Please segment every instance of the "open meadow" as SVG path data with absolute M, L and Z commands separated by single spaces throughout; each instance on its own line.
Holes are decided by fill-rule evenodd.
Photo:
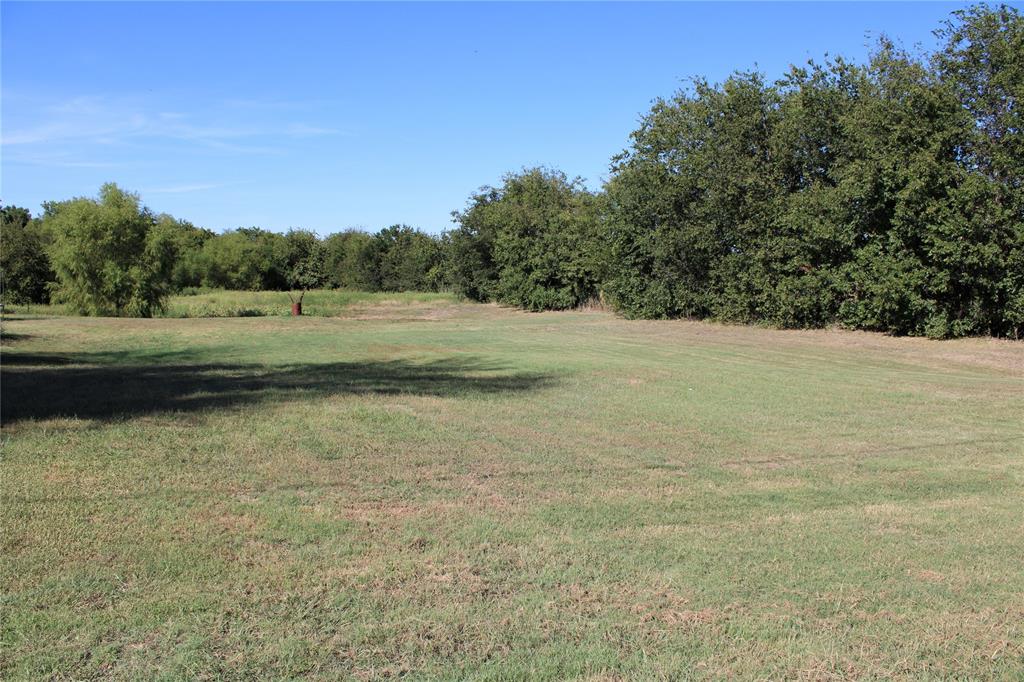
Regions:
M 334 316 L 129 319 L 8 314 L 3 323 L 0 522 L 2 526 L 0 678 L 129 679 L 381 678 L 442 679 L 935 678 L 1020 679 L 1024 676 L 1024 344 L 988 338 L 939 342 L 840 330 L 788 331 L 681 321 L 627 321 L 601 311 L 532 313 L 429 296 L 339 302 Z

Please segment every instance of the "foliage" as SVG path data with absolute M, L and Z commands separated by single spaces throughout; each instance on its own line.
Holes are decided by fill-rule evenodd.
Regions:
M 977 232 L 984 234 L 984 253 L 974 255 L 974 272 L 981 271 L 980 277 L 990 300 L 981 306 L 986 325 L 995 332 L 1024 335 L 1024 112 L 1020 109 L 1024 98 L 1024 21 L 1017 10 L 1006 6 L 995 8 L 980 5 L 956 12 L 938 33 L 947 43 L 934 59 L 935 68 L 954 93 L 969 118 L 956 151 L 960 165 L 970 172 L 972 182 L 960 194 L 960 209 Z
M 472 207 L 483 207 L 498 200 L 498 191 L 493 188 L 485 188 L 471 198 L 471 207 L 462 213 L 454 212 L 453 217 L 460 227 L 447 233 L 448 245 L 446 268 L 450 282 L 456 291 L 474 301 L 487 302 L 495 297 L 498 272 L 494 259 L 494 254 L 497 226 L 484 219 L 482 208 L 474 211 Z
M 351 230 L 320 240 L 312 231 L 292 230 L 283 235 L 256 228 L 242 228 L 206 239 L 199 257 L 199 281 L 189 285 L 242 290 L 301 290 L 329 286 L 375 291 L 426 291 L 439 289 L 442 283 L 440 268 L 442 257 L 441 240 L 406 226 L 393 226 L 373 235 Z
M 443 262 L 439 242 L 431 236 L 405 225 L 394 225 L 378 232 L 361 248 L 355 260 L 356 279 L 367 291 L 419 291 L 436 290 L 438 286 L 438 270 Z
M 532 168 L 517 174 L 506 175 L 501 188 L 485 187 L 471 197 L 468 208 L 454 215 L 460 227 L 450 236 L 452 248 L 449 266 L 454 284 L 463 294 L 475 300 L 492 299 L 533 310 L 564 309 L 580 305 L 597 294 L 600 255 L 598 200 L 586 190 L 579 178 L 570 180 L 560 171 Z
M 203 246 L 211 239 L 215 237 L 215 233 L 208 229 L 197 227 L 185 220 L 177 220 L 170 216 L 165 214 L 157 217 L 158 222 L 164 223 L 173 235 L 177 257 L 172 272 L 172 285 L 175 291 L 179 291 L 185 288 L 202 286 L 204 273 Z
M 1024 221 L 1018 100 L 1024 92 L 1024 23 L 1015 10 L 977 7 L 960 13 L 941 33 L 948 42 L 930 61 L 914 57 L 883 38 L 866 66 L 859 67 L 840 60 L 793 69 L 787 77 L 769 84 L 758 73 L 737 73 L 718 86 L 701 80 L 669 101 L 658 101 L 633 136 L 633 145 L 615 159 L 607 190 L 610 255 L 604 291 L 618 309 L 630 317 L 705 317 L 790 327 L 814 327 L 837 323 L 857 328 L 938 337 L 989 334 L 1018 336 L 1022 333 Z
M 83 315 L 119 315 L 148 317 L 160 310 L 169 291 L 175 255 L 174 235 L 166 222 L 157 221 L 151 212 L 140 204 L 138 196 L 120 189 L 114 184 L 106 184 L 101 189 L 98 199 L 81 198 L 46 204 L 43 225 L 52 237 L 50 256 L 56 276 L 53 297 Z
M 324 246 L 314 233 L 304 230 L 291 230 L 285 236 L 287 247 L 287 252 L 285 265 L 286 269 L 285 275 L 288 288 L 293 290 L 305 291 L 323 286 L 327 280 L 326 262 Z
M 372 239 L 371 235 L 359 230 L 351 229 L 328 236 L 323 242 L 325 251 L 325 266 L 328 283 L 331 287 L 358 290 L 365 290 L 369 286 L 361 278 L 358 264 L 363 250 L 367 248 Z
M 282 290 L 286 288 L 288 248 L 284 235 L 252 227 L 227 232 L 206 241 L 202 249 L 201 260 L 202 284 L 209 287 L 244 290 Z
M 0 295 L 3 303 L 46 303 L 49 299 L 48 285 L 54 276 L 46 250 L 46 239 L 39 221 L 32 219 L 28 210 L 13 206 L 2 206 L 0 210 Z

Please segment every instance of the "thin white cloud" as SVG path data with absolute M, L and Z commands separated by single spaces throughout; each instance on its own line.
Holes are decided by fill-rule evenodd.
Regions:
M 74 133 L 68 124 L 53 123 L 33 127 L 9 133 L 5 131 L 0 138 L 3 145 L 14 146 L 49 142 L 62 139 Z
M 38 107 L 33 118 L 40 123 L 11 130 L 5 125 L 0 141 L 6 147 L 35 145 L 80 143 L 99 144 L 122 143 L 142 139 L 167 139 L 204 145 L 228 151 L 271 153 L 278 150 L 262 145 L 237 144 L 244 139 L 286 137 L 309 137 L 339 134 L 336 130 L 299 121 L 253 124 L 249 122 L 199 121 L 193 116 L 171 111 L 150 111 L 139 102 L 91 97 L 78 97 Z
M 104 112 L 104 102 L 102 98 L 93 96 L 80 96 L 47 105 L 43 108 L 47 111 L 53 114 L 84 115 L 91 115 Z
M 143 189 L 140 194 L 173 194 L 197 192 L 223 187 L 223 184 L 189 184 Z
M 229 143 L 220 140 L 204 139 L 200 139 L 199 142 L 205 146 L 221 151 L 245 154 L 254 154 L 269 155 L 280 154 L 285 151 L 279 147 Z
M 323 99 L 280 99 L 258 98 L 226 98 L 219 103 L 225 107 L 253 111 L 289 111 L 312 110 L 337 103 L 337 100 Z
M 318 127 L 300 123 L 288 125 L 286 132 L 289 136 L 300 137 L 304 137 L 328 135 L 335 135 L 340 134 L 340 131 L 330 128 Z
M 57 168 L 72 168 L 93 169 L 122 167 L 124 164 L 109 162 L 77 159 L 72 157 L 51 156 L 43 155 L 7 155 L 3 158 L 4 164 L 37 166 Z

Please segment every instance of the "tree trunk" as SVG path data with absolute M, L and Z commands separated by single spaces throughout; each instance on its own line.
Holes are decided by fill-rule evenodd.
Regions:
M 300 295 L 297 300 L 293 297 L 290 292 L 288 294 L 292 304 L 291 312 L 292 316 L 302 316 L 302 301 L 306 292 L 304 290 Z

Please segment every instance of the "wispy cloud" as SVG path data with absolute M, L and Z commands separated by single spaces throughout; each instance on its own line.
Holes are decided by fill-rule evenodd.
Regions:
M 78 97 L 38 107 L 33 111 L 14 111 L 23 118 L 31 117 L 38 123 L 11 129 L 5 125 L 0 141 L 6 147 L 57 144 L 115 144 L 150 139 L 163 139 L 194 144 L 231 152 L 272 153 L 276 149 L 265 144 L 250 145 L 248 141 L 282 138 L 310 137 L 339 134 L 338 130 L 302 121 L 276 121 L 255 123 L 239 115 L 238 111 L 210 115 L 204 119 L 198 116 L 148 107 L 139 101 L 97 97 Z M 5 111 L 5 116 L 9 121 L 11 116 Z
M 295 137 L 307 137 L 327 135 L 337 135 L 342 133 L 335 129 L 315 126 L 299 123 L 289 125 L 285 131 L 287 135 Z
M 141 194 L 175 194 L 196 192 L 220 188 L 224 186 L 223 184 L 210 183 L 208 184 L 187 184 L 143 189 Z
M 342 104 L 342 100 L 331 98 L 326 99 L 322 98 L 301 99 L 285 98 L 226 98 L 219 103 L 228 108 L 247 110 L 251 112 L 264 111 L 309 111 L 334 107 Z
M 120 167 L 125 164 L 103 161 L 85 160 L 70 156 L 21 154 L 4 154 L 4 164 L 25 165 L 58 168 L 73 168 L 90 169 L 113 168 Z

